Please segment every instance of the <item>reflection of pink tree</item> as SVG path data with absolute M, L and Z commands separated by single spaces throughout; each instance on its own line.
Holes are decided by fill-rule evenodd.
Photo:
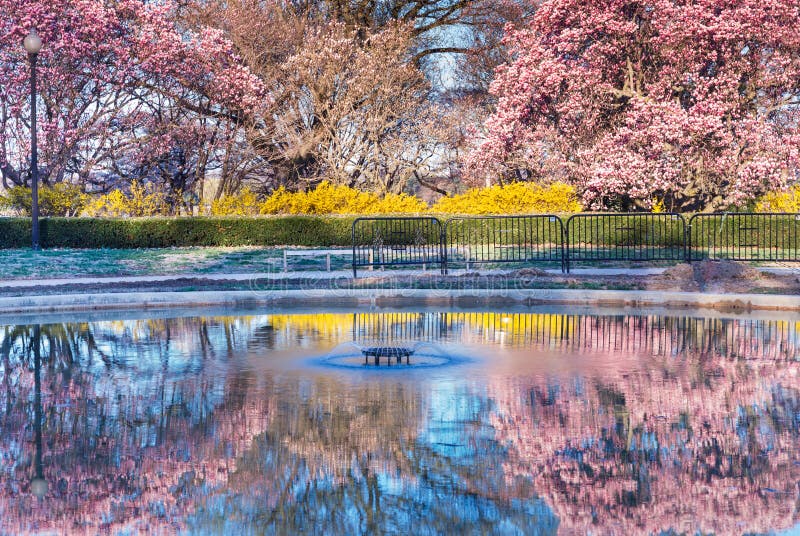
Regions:
M 152 399 L 122 398 L 135 407 L 121 415 L 114 416 L 104 393 L 88 393 L 82 389 L 69 389 L 86 401 L 74 403 L 77 412 L 56 409 L 49 411 L 44 426 L 45 454 L 43 458 L 44 478 L 49 482 L 50 490 L 45 500 L 40 503 L 28 493 L 29 468 L 23 464 L 15 468 L 11 476 L 0 483 L 4 495 L 0 498 L 6 510 L 1 527 L 14 533 L 47 529 L 94 532 L 100 529 L 143 529 L 147 527 L 169 526 L 182 520 L 194 507 L 194 494 L 199 489 L 210 489 L 225 484 L 229 475 L 236 467 L 235 458 L 249 447 L 252 437 L 263 430 L 270 418 L 270 402 L 249 398 L 243 408 L 225 408 L 214 412 L 213 424 L 217 435 L 178 412 L 176 405 L 154 408 Z M 28 441 L 21 429 L 14 442 L 27 446 Z M 93 433 L 86 433 L 86 427 L 94 428 Z
M 381 382 L 354 385 L 331 378 L 320 378 L 302 388 L 304 395 L 290 401 L 278 401 L 269 428 L 239 460 L 227 487 L 209 495 L 198 505 L 202 521 L 222 503 L 231 523 L 256 523 L 263 532 L 283 534 L 311 533 L 318 529 L 331 534 L 369 533 L 404 532 L 404 526 L 423 527 L 430 533 L 451 533 L 459 523 L 478 533 L 496 530 L 496 520 L 489 518 L 474 519 L 476 502 L 488 508 L 501 503 L 504 507 L 523 493 L 504 487 L 501 468 L 502 449 L 495 449 L 492 434 L 486 434 L 489 404 L 464 411 L 464 418 L 473 419 L 469 424 L 457 418 L 446 423 L 431 417 L 435 404 L 421 399 L 419 391 L 405 383 Z M 521 526 L 535 527 L 536 521 L 524 507 L 509 507 L 506 513 Z M 462 392 L 465 400 L 484 401 L 483 393 Z M 301 386 L 281 386 L 298 392 Z M 461 452 L 448 452 L 452 447 Z
M 532 479 L 536 492 L 545 498 L 560 517 L 562 528 L 569 533 L 657 533 L 672 528 L 679 531 L 727 533 L 758 532 L 791 526 L 798 518 L 794 508 L 798 495 L 797 482 L 800 478 L 798 432 L 795 421 L 799 366 L 794 361 L 722 359 L 706 355 L 693 357 L 677 363 L 669 361 L 648 363 L 646 371 L 610 370 L 580 384 L 527 378 L 494 385 L 498 409 L 494 423 L 500 441 L 509 446 L 510 454 L 506 467 L 508 480 Z
M 30 424 L 39 408 L 35 402 L 35 369 L 22 354 L 12 352 L 12 348 L 26 352 L 35 347 L 27 329 L 13 335 L 6 331 L 3 376 L 13 388 L 3 393 L 6 411 L 0 418 L 0 432 L 4 438 L 0 459 L 0 503 L 3 509 L 0 531 L 19 534 L 47 530 L 66 531 L 70 533 L 95 533 L 99 530 L 138 530 L 175 527 L 194 507 L 194 491 L 224 485 L 235 466 L 235 458 L 249 448 L 252 438 L 265 429 L 271 418 L 273 401 L 256 395 L 256 389 L 237 389 L 243 395 L 235 399 L 215 398 L 208 393 L 228 391 L 227 382 L 241 382 L 236 376 L 191 376 L 171 381 L 166 374 L 149 374 L 146 382 L 131 383 L 128 374 L 100 379 L 89 372 L 63 366 L 65 355 L 55 355 L 57 349 L 63 349 L 62 326 L 45 326 L 44 331 L 46 359 L 42 371 L 43 448 L 41 464 L 49 488 L 43 502 L 31 495 L 30 479 L 38 470 L 33 464 L 35 427 Z
M 668 528 L 730 532 L 787 526 L 794 518 L 792 507 L 798 475 L 797 374 L 792 330 L 767 334 L 754 323 L 696 324 L 720 329 L 714 337 L 674 339 L 667 335 L 651 338 L 655 324 L 646 319 L 562 323 L 545 338 L 524 338 L 526 351 L 539 342 L 548 349 L 560 336 L 594 341 L 581 347 L 581 375 L 568 381 L 546 381 L 501 373 L 489 380 L 488 401 L 482 379 L 435 399 L 426 388 L 404 382 L 351 382 L 329 375 L 255 374 L 250 357 L 265 348 L 283 348 L 304 337 L 329 341 L 342 331 L 337 321 L 325 332 L 286 318 L 286 329 L 276 330 L 277 319 L 171 319 L 43 327 L 42 407 L 43 411 L 43 473 L 50 486 L 46 500 L 39 504 L 28 491 L 34 463 L 35 370 L 29 358 L 31 330 L 0 331 L 0 437 L 0 532 L 24 533 L 39 530 L 81 532 L 165 530 L 221 521 L 219 512 L 244 523 L 264 522 L 278 531 L 315 515 L 318 522 L 345 528 L 353 517 L 376 524 L 408 517 L 408 504 L 424 505 L 426 522 L 448 524 L 469 511 L 470 500 L 508 505 L 538 494 L 550 504 L 567 532 L 636 533 Z M 462 503 L 460 509 L 432 504 L 431 495 Z M 453 405 L 468 409 L 436 418 L 436 411 Z M 603 354 L 604 367 L 591 370 L 586 363 Z M 329 515 L 313 511 L 323 501 Z

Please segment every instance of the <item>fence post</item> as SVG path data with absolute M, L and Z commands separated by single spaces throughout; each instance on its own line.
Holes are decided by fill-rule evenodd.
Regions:
M 684 230 L 684 255 L 686 263 L 691 264 L 692 260 L 692 237 L 691 233 L 692 225 L 692 220 L 690 219 L 688 223 L 686 223 Z
M 352 263 L 353 275 L 354 279 L 357 279 L 357 274 L 356 243 L 356 224 L 359 219 L 353 220 L 352 229 L 352 245 L 353 249 L 352 258 Z
M 450 218 L 443 223 L 440 222 L 440 246 L 441 268 L 441 275 L 448 275 L 447 242 L 447 228 Z
M 570 273 L 570 256 L 569 233 L 569 227 L 572 220 L 572 215 L 567 220 L 566 224 L 562 225 L 563 241 L 563 247 L 564 249 L 562 265 L 563 265 L 562 271 L 564 271 L 564 267 L 567 275 Z

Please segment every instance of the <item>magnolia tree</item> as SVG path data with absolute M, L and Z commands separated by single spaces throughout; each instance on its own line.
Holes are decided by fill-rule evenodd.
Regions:
M 591 208 L 626 207 L 652 208 L 657 202 L 672 210 L 712 210 L 740 204 L 768 190 L 779 189 L 795 178 L 798 156 L 798 133 L 796 109 L 800 87 L 800 11 L 794 0 L 701 0 L 690 3 L 676 0 L 606 0 L 590 2 L 579 0 L 545 0 L 539 5 L 528 27 L 508 30 L 505 41 L 515 59 L 498 69 L 491 89 L 498 99 L 497 111 L 487 121 L 477 148 L 468 156 L 467 169 L 474 175 L 509 175 L 520 170 L 533 178 L 567 178 L 581 188 L 585 200 Z
M 30 115 L 28 104 L 29 72 L 21 39 L 35 27 L 45 44 L 39 56 L 40 138 L 43 183 L 50 184 L 76 177 L 86 181 L 104 180 L 123 163 L 142 166 L 179 148 L 191 151 L 209 147 L 219 122 L 195 122 L 190 116 L 170 112 L 170 107 L 180 105 L 200 117 L 222 117 L 221 110 L 257 107 L 262 99 L 261 83 L 242 67 L 229 42 L 214 30 L 187 32 L 176 26 L 173 15 L 175 8 L 170 1 L 153 3 L 142 0 L 0 0 L 0 81 L 0 169 L 4 186 L 26 184 L 29 165 Z

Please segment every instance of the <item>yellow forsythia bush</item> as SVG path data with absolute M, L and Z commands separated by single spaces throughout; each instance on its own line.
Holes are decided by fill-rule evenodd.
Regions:
M 667 212 L 666 211 L 666 206 L 664 201 L 662 200 L 657 200 L 655 201 L 654 201 L 651 208 L 651 212 L 655 214 L 659 214 Z
M 346 186 L 332 184 L 324 180 L 315 189 L 304 192 L 289 192 L 280 187 L 260 205 L 260 214 L 303 214 L 314 215 L 337 214 L 371 214 L 416 213 L 425 212 L 428 208 L 426 204 L 416 197 L 405 194 L 388 194 L 383 197 L 367 192 L 360 191 Z
M 299 194 L 287 191 L 282 185 L 270 195 L 259 207 L 259 213 L 264 215 L 269 214 L 280 214 L 291 213 L 293 200 Z
M 225 195 L 212 202 L 211 207 L 211 214 L 215 216 L 251 216 L 259 213 L 259 201 L 256 194 L 246 187 L 238 193 L 230 195 Z
M 169 214 L 170 208 L 166 196 L 163 192 L 156 191 L 136 181 L 132 181 L 129 194 L 116 189 L 89 202 L 84 208 L 83 215 L 93 217 L 103 216 L 108 217 L 149 217 Z
M 39 190 L 39 202 L 40 216 L 54 216 L 67 217 L 79 215 L 89 201 L 89 196 L 84 194 L 80 186 L 66 183 L 58 183 L 52 186 L 42 185 Z M 27 187 L 16 186 L 9 189 L 4 196 L 0 196 L 0 208 L 6 208 L 18 214 L 30 215 L 32 207 L 32 196 L 31 189 Z
M 290 192 L 281 186 L 262 202 L 256 193 L 246 187 L 236 194 L 223 196 L 211 203 L 211 213 L 215 216 L 238 216 L 294 214 L 313 215 L 345 214 L 356 215 L 441 213 L 476 214 L 559 213 L 578 212 L 582 210 L 573 187 L 562 183 L 555 183 L 545 186 L 529 183 L 517 183 L 470 190 L 463 194 L 441 199 L 432 207 L 413 195 L 389 193 L 383 196 L 324 181 L 314 189 L 302 192 Z M 107 195 L 103 205 L 108 216 L 124 211 L 126 199 L 122 192 L 116 191 Z M 131 191 L 139 192 L 143 189 L 135 185 Z
M 376 204 L 371 206 L 372 210 L 371 214 L 413 213 L 420 213 L 428 211 L 428 207 L 425 202 L 414 196 L 403 193 L 398 194 L 390 193 L 380 199 Z
M 572 213 L 581 211 L 582 207 L 577 197 L 574 187 L 563 183 L 557 182 L 544 186 L 533 183 L 521 182 L 516 182 L 510 184 L 471 189 L 463 194 L 442 198 L 431 207 L 431 212 L 438 213 L 463 214 L 510 214 L 533 213 Z
M 800 212 L 800 183 L 787 191 L 777 192 L 771 192 L 766 194 L 757 200 L 755 212 Z

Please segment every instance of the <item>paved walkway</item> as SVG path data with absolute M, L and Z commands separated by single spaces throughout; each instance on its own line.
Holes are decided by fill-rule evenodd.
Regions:
M 185 279 L 199 279 L 211 281 L 247 281 L 259 279 L 270 279 L 274 280 L 306 278 L 323 279 L 332 279 L 342 277 L 352 276 L 352 272 L 343 272 L 310 271 L 306 272 L 239 273 L 227 274 L 190 273 L 167 275 L 139 276 L 100 276 L 65 278 L 39 279 L 20 279 L 0 281 L 0 288 L 26 288 L 42 286 L 84 285 L 148 282 L 167 282 Z
M 246 281 L 255 280 L 316 279 L 323 280 L 353 277 L 351 269 L 339 271 L 305 271 L 238 273 L 189 273 L 166 275 L 138 276 L 90 276 L 65 278 L 0 280 L 0 288 L 26 288 L 42 286 L 84 285 L 149 282 L 169 282 L 184 279 L 200 279 L 210 281 Z M 571 275 L 636 275 L 643 276 L 660 274 L 665 268 L 643 268 L 629 269 L 623 268 L 591 269 L 572 269 Z M 359 270 L 359 278 L 375 277 L 387 277 L 395 275 L 438 275 L 438 270 L 379 270 L 373 271 Z M 512 270 L 480 270 L 482 274 L 493 275 L 502 275 L 512 272 Z M 450 270 L 450 275 L 460 275 L 468 272 L 465 270 Z M 548 269 L 547 273 L 561 274 L 560 269 Z M 469 273 L 475 273 L 471 269 Z

